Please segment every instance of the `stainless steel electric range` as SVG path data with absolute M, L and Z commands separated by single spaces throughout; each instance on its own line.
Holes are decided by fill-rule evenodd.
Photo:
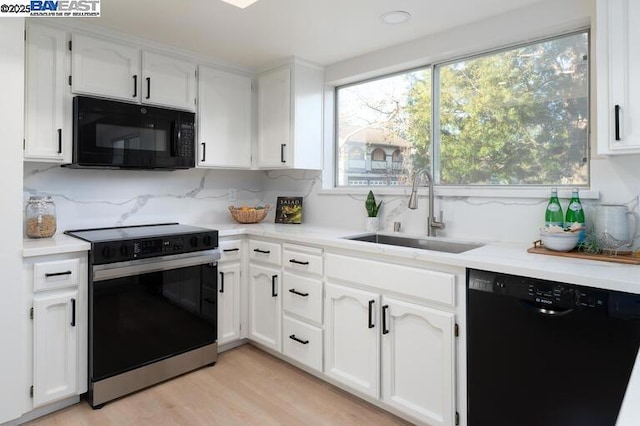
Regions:
M 217 360 L 217 261 L 220 257 L 218 246 L 218 231 L 173 223 L 163 224 L 65 231 L 64 233 L 92 243 L 89 258 L 89 367 L 88 400 L 92 407 L 99 408 L 109 401 L 203 366 L 213 365 Z

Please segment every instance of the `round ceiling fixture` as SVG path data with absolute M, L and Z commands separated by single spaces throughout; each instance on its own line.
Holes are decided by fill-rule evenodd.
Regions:
M 406 11 L 390 11 L 383 14 L 379 17 L 382 22 L 388 24 L 394 25 L 401 24 L 407 22 L 411 18 L 411 14 Z

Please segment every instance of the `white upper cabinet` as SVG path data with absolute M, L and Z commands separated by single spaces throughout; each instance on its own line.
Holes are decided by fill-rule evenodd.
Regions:
M 34 24 L 29 21 L 26 46 L 25 117 L 25 135 L 24 158 L 28 160 L 59 162 L 71 162 L 72 133 L 71 120 L 71 104 L 67 86 L 68 64 L 67 33 L 63 30 Z
M 140 81 L 141 77 L 140 56 L 140 49 L 132 46 L 112 41 L 76 34 L 72 34 L 72 92 L 79 94 L 96 95 L 110 98 L 136 102 L 140 101 Z
M 163 106 L 174 107 L 187 110 L 194 110 L 197 86 L 196 81 L 196 64 L 164 54 L 142 51 L 142 87 L 141 94 L 143 103 Z
M 198 80 L 198 113 L 197 117 L 198 125 L 198 167 L 251 168 L 251 110 L 252 104 L 251 79 L 244 76 L 200 66 Z
M 597 63 L 598 85 L 597 89 L 598 103 L 598 154 L 617 154 L 640 153 L 640 57 L 636 54 L 637 46 L 635 42 L 640 39 L 640 2 L 633 0 L 597 0 L 597 11 L 596 15 L 597 25 Z
M 145 51 L 131 45 L 110 40 L 73 33 L 72 40 L 72 93 L 101 96 L 115 99 L 194 111 L 196 95 L 196 64 L 168 55 Z
M 266 72 L 258 76 L 258 133 L 257 166 L 261 168 L 279 168 L 322 169 L 322 131 L 323 85 L 324 74 L 322 68 L 296 61 L 289 64 Z

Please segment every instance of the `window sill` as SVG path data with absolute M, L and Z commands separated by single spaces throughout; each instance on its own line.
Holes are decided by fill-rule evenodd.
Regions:
M 503 198 L 513 198 L 546 199 L 550 197 L 551 187 L 533 187 L 529 188 L 521 187 L 513 187 L 497 188 L 491 187 L 451 186 L 435 186 L 435 196 L 444 198 L 451 197 Z M 366 195 L 371 189 L 375 195 L 404 196 L 410 196 L 411 187 L 354 187 L 326 188 L 322 189 L 317 193 L 320 195 Z M 599 199 L 599 191 L 595 189 L 580 188 L 579 194 L 581 199 L 586 200 L 595 200 Z M 570 199 L 573 187 L 558 187 L 558 194 L 560 199 Z M 425 195 L 429 193 L 426 187 L 421 186 L 418 190 L 419 195 Z

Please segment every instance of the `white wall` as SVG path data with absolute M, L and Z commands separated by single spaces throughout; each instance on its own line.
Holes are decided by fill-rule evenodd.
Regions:
M 0 192 L 0 205 L 2 209 L 0 224 L 0 235 L 2 235 L 2 248 L 0 252 L 0 267 L 2 271 L 0 306 L 0 423 L 13 419 L 21 415 L 24 408 L 22 403 L 29 387 L 23 374 L 26 364 L 26 337 L 23 332 L 22 324 L 28 322 L 27 311 L 23 309 L 25 289 L 21 274 L 22 224 L 22 195 L 21 191 L 22 173 L 23 100 L 24 51 L 23 42 L 24 18 L 3 18 L 0 27 L 0 51 L 2 55 L 0 62 L 0 79 L 2 86 L 0 100 L 0 115 L 2 124 L 0 166 L 3 183 Z

